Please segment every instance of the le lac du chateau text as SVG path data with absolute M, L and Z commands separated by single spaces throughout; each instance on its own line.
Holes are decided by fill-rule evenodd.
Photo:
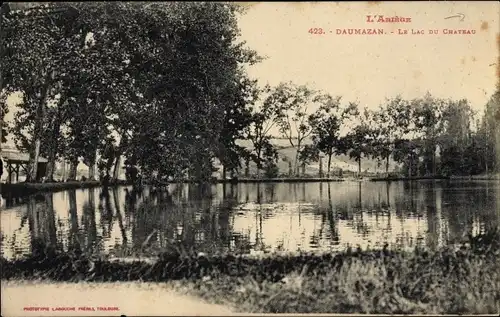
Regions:
M 330 29 L 319 26 L 314 26 L 308 29 L 308 33 L 315 35 L 329 35 L 329 34 L 338 36 L 359 35 L 391 35 L 406 36 L 410 35 L 414 36 L 431 35 L 436 35 L 440 34 L 447 35 L 472 35 L 476 34 L 476 29 L 448 28 L 434 29 L 416 28 L 412 28 L 410 24 L 414 21 L 412 17 L 398 16 L 370 15 L 366 15 L 363 22 L 365 23 L 364 28 L 334 28 Z M 455 18 L 462 21 L 464 17 L 462 14 L 458 14 L 447 17 L 442 17 L 446 19 Z M 390 29 L 386 27 L 388 24 L 392 24 Z M 400 27 L 394 27 L 394 24 L 398 24 Z

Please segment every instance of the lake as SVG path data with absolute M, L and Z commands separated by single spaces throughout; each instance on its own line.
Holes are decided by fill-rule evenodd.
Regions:
M 410 249 L 416 246 L 424 246 L 434 249 L 447 244 L 460 243 L 470 234 L 474 235 L 500 225 L 500 186 L 498 181 L 430 181 L 412 182 L 366 182 L 231 184 L 206 186 L 179 184 L 170 185 L 166 192 L 156 192 L 148 188 L 136 193 L 129 187 L 83 189 L 37 195 L 23 199 L 21 203 L 4 202 L 1 214 L 1 254 L 9 259 L 22 257 L 30 253 L 35 243 L 42 242 L 64 250 L 77 246 L 89 254 L 100 256 L 119 257 L 154 256 L 157 252 L 172 249 L 210 253 L 224 253 L 257 254 L 276 251 L 291 252 L 301 251 L 332 252 L 345 250 L 348 246 L 366 248 L 380 248 L 387 244 L 395 248 Z

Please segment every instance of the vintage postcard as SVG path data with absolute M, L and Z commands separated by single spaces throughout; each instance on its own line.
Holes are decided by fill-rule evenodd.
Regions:
M 286 314 L 499 314 L 500 302 L 500 4 L 494 1 L 350 2 L 2 2 L 0 38 L 1 286 L 1 316 L 140 316 Z

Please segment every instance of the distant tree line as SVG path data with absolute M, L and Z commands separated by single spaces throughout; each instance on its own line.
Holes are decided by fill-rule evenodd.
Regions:
M 35 181 L 38 158 L 43 155 L 49 161 L 46 178 L 52 181 L 56 161 L 63 160 L 70 164 L 69 179 L 76 179 L 76 168 L 80 160 L 89 167 L 89 180 L 99 176 L 117 179 L 122 158 L 129 169 L 139 167 L 142 175 L 149 178 L 209 180 L 214 170 L 214 159 L 218 159 L 224 168 L 222 174 L 234 176 L 253 161 L 266 176 L 275 175 L 278 158 L 277 149 L 271 142 L 271 134 L 274 128 L 296 149 L 295 161 L 289 163 L 294 174 L 299 175 L 299 168 L 316 160 L 323 154 L 327 159 L 327 173 L 330 174 L 331 159 L 336 155 L 346 154 L 357 161 L 361 173 L 362 158 L 374 158 L 383 162 L 388 173 L 390 159 L 402 164 L 407 176 L 487 173 L 499 169 L 495 149 L 499 143 L 500 89 L 492 96 L 480 120 L 475 121 L 473 112 L 467 100 L 443 100 L 429 95 L 409 101 L 399 97 L 388 100 L 376 110 L 359 109 L 358 105 L 310 88 L 288 82 L 274 86 L 261 87 L 245 73 L 245 66 L 258 63 L 261 59 L 257 53 L 238 41 L 237 15 L 244 13 L 240 6 L 226 3 L 56 2 L 29 9 L 2 11 L 2 46 L 1 88 L 2 120 L 7 110 L 5 100 L 11 93 L 20 93 L 22 101 L 19 105 L 13 122 L 2 134 L 2 143 L 10 132 L 18 148 L 30 152 L 28 181 Z M 252 148 L 239 146 L 237 140 L 250 140 Z

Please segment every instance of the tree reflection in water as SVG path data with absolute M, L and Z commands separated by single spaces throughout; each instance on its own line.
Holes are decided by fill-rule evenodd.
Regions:
M 330 238 L 333 242 L 334 245 L 338 245 L 340 240 L 339 238 L 338 227 L 336 223 L 336 219 L 337 213 L 335 207 L 335 203 L 334 205 L 332 201 L 330 183 L 328 183 L 328 206 L 329 206 L 327 214 L 328 216 L 328 222 L 330 230 Z
M 111 236 L 112 226 L 113 214 L 111 205 L 109 197 L 109 193 L 108 188 L 102 188 L 99 197 L 100 199 L 98 208 L 100 212 L 101 225 L 102 235 L 104 239 L 109 240 Z
M 423 182 L 370 183 L 242 184 L 207 185 L 182 184 L 174 185 L 162 191 L 124 187 L 88 190 L 77 190 L 32 196 L 25 199 L 24 205 L 2 211 L 2 251 L 14 256 L 33 251 L 41 244 L 92 254 L 106 254 L 118 256 L 154 255 L 160 251 L 177 250 L 211 252 L 244 252 L 284 248 L 300 241 L 300 249 L 317 250 L 337 250 L 352 242 L 372 245 L 386 242 L 400 246 L 415 246 L 416 241 L 433 248 L 443 244 L 456 242 L 467 236 L 499 226 L 499 188 L 497 182 Z
M 77 209 L 76 194 L 76 190 L 68 190 L 69 209 L 69 213 L 70 227 L 68 245 L 68 251 L 73 252 L 81 252 L 81 239 L 79 229 Z
M 82 210 L 83 212 L 82 219 L 82 223 L 84 230 L 85 234 L 84 238 L 85 244 L 85 252 L 88 254 L 97 254 L 104 251 L 102 239 L 98 239 L 98 236 L 96 220 L 96 214 L 95 189 L 88 189 L 88 198 L 83 204 Z
M 46 194 L 42 196 L 43 198 L 43 203 L 37 204 L 35 196 L 29 196 L 27 204 L 27 216 L 30 239 L 31 253 L 35 256 L 42 255 L 47 251 L 47 247 L 55 250 L 62 245 L 57 241 L 57 235 L 56 224 L 53 205 L 53 199 L 51 194 Z
M 121 211 L 121 205 L 118 196 L 118 190 L 120 190 L 116 187 L 112 189 L 114 205 L 114 209 L 116 213 L 116 217 L 120 230 L 122 237 L 122 245 L 127 247 L 128 241 L 124 225 L 124 222 Z

